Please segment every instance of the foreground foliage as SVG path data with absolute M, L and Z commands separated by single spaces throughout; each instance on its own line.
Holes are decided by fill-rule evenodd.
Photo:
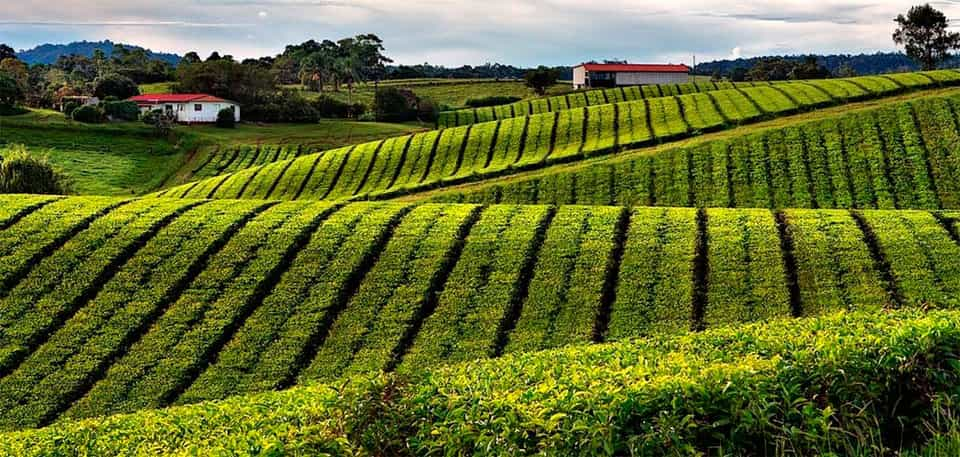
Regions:
M 281 392 L 235 398 L 220 402 L 59 424 L 45 429 L 0 435 L 0 451 L 10 455 L 385 455 L 462 454 L 487 455 L 699 455 L 842 454 L 875 455 L 922 446 L 936 421 L 956 399 L 960 317 L 956 312 L 899 311 L 888 313 L 857 312 L 807 320 L 781 320 L 678 337 L 569 348 L 539 353 L 506 356 L 498 360 L 471 363 L 404 376 L 360 377 Z
M 440 204 L 285 202 L 0 195 L 0 430 L 44 426 L 56 421 L 213 400 L 375 372 L 416 373 L 431 366 L 577 344 L 683 332 L 774 319 L 893 308 L 956 309 L 960 304 L 958 212 L 893 211 L 694 209 Z

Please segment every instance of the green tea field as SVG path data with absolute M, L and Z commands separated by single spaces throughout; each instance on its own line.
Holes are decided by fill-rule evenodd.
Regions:
M 76 183 L 72 195 L 0 194 L 0 455 L 118 455 L 411 456 L 415 455 L 946 456 L 960 450 L 960 394 L 960 70 L 781 82 L 661 84 L 532 97 L 514 104 L 442 113 L 440 127 L 331 120 L 313 124 L 242 124 L 231 130 L 179 125 L 165 138 L 140 122 L 85 126 L 42 110 L 0 119 L 2 143 L 42 152 Z M 424 79 L 427 88 L 457 86 Z

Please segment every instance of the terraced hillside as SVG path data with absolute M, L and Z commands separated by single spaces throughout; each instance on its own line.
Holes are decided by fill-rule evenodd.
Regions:
M 822 106 L 825 100 L 790 98 L 770 86 L 740 89 L 604 105 L 477 124 L 398 137 L 300 157 L 160 191 L 157 196 L 191 198 L 237 198 L 333 200 L 384 198 L 545 167 L 552 164 L 579 161 L 586 158 L 732 126 Z M 782 89 L 807 87 L 806 83 L 786 83 L 775 86 Z M 960 83 L 960 73 L 948 72 L 937 75 L 957 77 L 942 84 Z M 847 95 L 841 102 L 862 98 L 865 92 Z M 879 90 L 871 96 L 891 94 Z
M 720 448 L 743 455 L 763 455 L 771 446 L 794 455 L 874 455 L 891 448 L 906 457 L 954 455 L 957 439 L 942 421 L 943 403 L 958 383 L 953 349 L 960 340 L 960 314 L 954 311 L 926 314 L 900 311 L 879 314 L 862 312 L 808 320 L 782 320 L 679 337 L 563 349 L 436 369 L 413 378 L 387 375 L 370 379 L 359 377 L 280 392 L 234 398 L 221 402 L 60 424 L 42 430 L 0 434 L 0 454 L 23 456 L 75 455 L 79 450 L 90 455 L 383 455 L 519 455 L 518 449 L 534 449 L 549 455 L 705 455 Z M 759 418 L 757 425 L 741 426 L 745 417 Z
M 435 201 L 488 203 L 595 204 L 714 207 L 936 209 L 960 207 L 960 117 L 960 96 L 925 98 L 809 121 L 684 147 L 662 148 L 654 153 L 640 151 L 582 163 L 552 167 L 543 170 L 439 190 L 416 197 Z
M 489 107 L 469 108 L 440 112 L 438 119 L 438 127 L 445 128 L 504 119 L 515 117 L 573 109 L 588 106 L 640 100 L 650 98 L 668 97 L 740 87 L 751 87 L 768 83 L 738 82 L 705 82 L 701 81 L 678 84 L 656 84 L 609 89 L 581 90 L 559 95 L 528 99 L 513 103 Z
M 261 145 L 252 146 L 214 147 L 215 150 L 208 153 L 206 158 L 191 170 L 191 177 L 200 178 L 215 177 L 223 174 L 236 172 L 248 168 L 296 158 L 300 156 L 317 152 L 313 147 L 300 145 Z
M 413 372 L 437 364 L 592 342 L 839 311 L 896 308 L 956 308 L 960 299 L 960 251 L 955 212 L 693 209 L 377 203 L 269 202 L 259 201 L 2 196 L 0 203 L 0 429 L 42 426 L 55 421 L 207 400 L 378 371 Z
M 778 92 L 795 103 L 813 99 L 825 102 L 837 98 L 843 99 L 867 96 L 872 93 L 880 93 L 927 86 L 957 79 L 953 69 L 923 73 L 905 73 L 826 80 L 814 80 L 791 83 L 777 82 L 712 82 L 706 81 L 677 84 L 661 84 L 581 91 L 563 95 L 528 100 L 500 106 L 466 109 L 441 113 L 438 122 L 439 127 L 451 127 L 585 107 L 663 97 L 669 97 L 734 89 L 760 88 L 749 92 L 772 94 Z M 722 102 L 726 96 L 711 97 Z

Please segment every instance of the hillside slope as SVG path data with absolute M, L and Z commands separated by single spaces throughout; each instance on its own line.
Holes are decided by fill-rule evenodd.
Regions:
M 952 95 L 920 98 L 905 102 L 881 104 L 874 108 L 781 125 L 761 131 L 679 147 L 633 152 L 468 184 L 412 195 L 408 199 L 451 202 L 557 204 L 596 204 L 717 207 L 934 209 L 960 207 L 960 117 L 960 97 Z
M 761 210 L 516 206 L 368 203 L 333 206 L 326 203 L 164 199 L 64 198 L 6 196 L 0 201 L 0 429 L 45 425 L 60 418 L 76 418 L 206 400 L 377 371 L 415 371 L 432 365 L 568 345 L 854 309 L 957 307 L 960 295 L 959 248 L 955 212 L 889 211 Z
M 308 155 L 161 191 L 157 196 L 191 198 L 255 198 L 289 200 L 303 199 L 340 201 L 350 199 L 383 198 L 546 167 L 552 164 L 580 161 L 593 156 L 616 153 L 627 149 L 690 136 L 823 106 L 825 102 L 814 98 L 796 99 L 768 86 L 595 106 L 421 133 Z M 887 97 L 902 91 L 878 88 L 876 92 L 843 92 L 839 86 L 836 98 L 828 99 L 828 103 L 847 103 L 867 97 Z M 936 73 L 945 79 L 942 84 L 960 83 L 960 73 Z M 806 88 L 805 83 L 786 83 L 777 88 Z
M 835 98 L 863 97 L 870 93 L 895 91 L 955 80 L 957 72 L 953 70 L 941 70 L 932 72 L 914 73 L 904 73 L 825 80 L 762 82 L 703 82 L 676 84 L 662 84 L 590 90 L 555 96 L 523 101 L 507 105 L 459 110 L 441 113 L 438 122 L 439 127 L 451 127 L 536 114 L 561 111 L 589 106 L 710 92 L 722 90 L 757 88 L 746 92 L 758 93 L 776 91 L 796 104 L 812 98 L 822 102 Z M 724 96 L 712 97 L 722 102 Z
M 721 447 L 726 455 L 765 455 L 772 448 L 785 455 L 910 455 L 935 434 L 955 432 L 945 420 L 957 381 L 955 348 L 960 344 L 960 316 L 955 312 L 935 312 L 928 315 L 900 311 L 880 314 L 862 312 L 810 320 L 783 320 L 681 337 L 569 348 L 438 369 L 412 378 L 393 376 L 362 378 L 204 404 L 56 425 L 42 430 L 0 434 L 0 453 L 23 456 L 73 455 L 81 451 L 93 455 L 527 455 L 531 449 L 547 455 L 713 455 Z M 953 455 L 931 446 L 929 455 Z

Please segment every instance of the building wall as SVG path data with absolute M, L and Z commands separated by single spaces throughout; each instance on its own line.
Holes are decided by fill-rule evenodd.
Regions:
M 676 84 L 689 82 L 689 75 L 685 73 L 656 73 L 622 72 L 617 74 L 615 83 L 619 86 L 627 86 L 651 84 Z
M 240 122 L 240 107 L 229 103 L 216 103 L 202 102 L 200 103 L 176 103 L 145 106 L 141 106 L 141 113 L 157 109 L 164 109 L 169 106 L 177 117 L 177 121 L 183 123 L 212 123 L 216 122 L 219 111 L 224 108 L 234 106 L 235 121 Z M 200 105 L 201 111 L 196 111 L 195 105 Z
M 585 87 L 586 73 L 585 67 L 582 66 L 573 68 L 573 89 L 579 89 Z

